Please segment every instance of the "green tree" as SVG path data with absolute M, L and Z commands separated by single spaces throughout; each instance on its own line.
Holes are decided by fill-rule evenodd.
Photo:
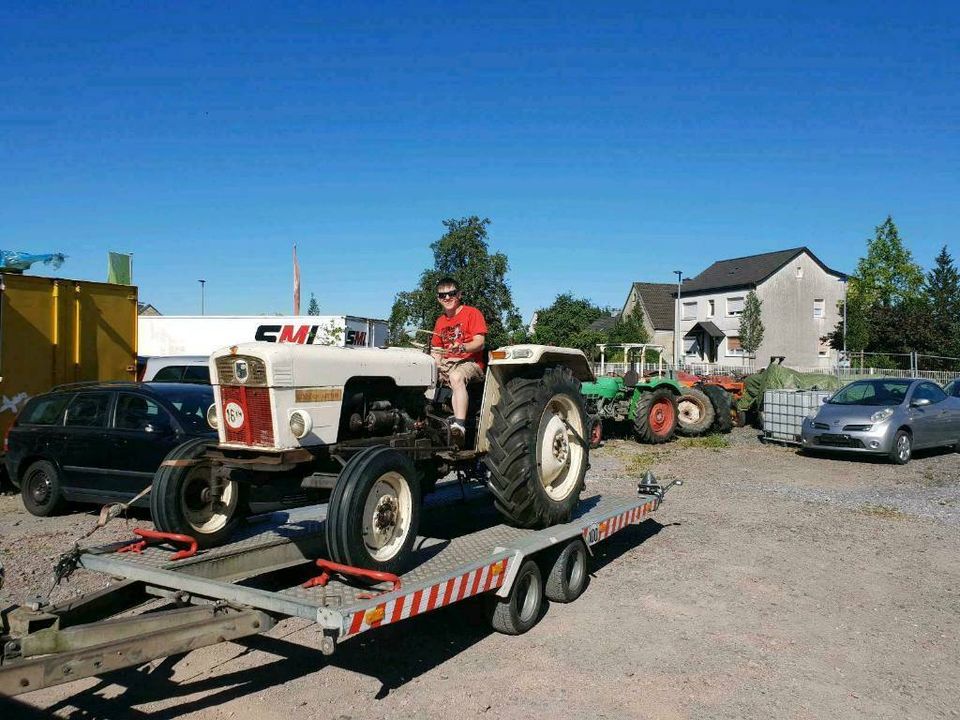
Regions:
M 320 315 L 320 309 L 319 304 L 314 294 L 311 291 L 310 297 L 310 301 L 308 306 L 307 315 Z
M 739 334 L 741 347 L 746 354 L 754 358 L 762 343 L 765 329 L 762 320 L 762 302 L 752 289 L 745 298 L 743 311 L 740 317 Z
M 587 299 L 574 297 L 570 292 L 558 295 L 552 304 L 548 307 L 537 311 L 536 323 L 533 332 L 533 341 L 539 344 L 579 348 L 592 354 L 597 342 L 601 342 L 603 337 L 600 333 L 589 329 L 590 324 L 605 315 L 605 311 Z
M 943 246 L 935 261 L 935 266 L 927 273 L 925 287 L 928 307 L 931 337 L 928 349 L 931 354 L 960 357 L 960 275 L 946 246 Z
M 432 330 L 436 319 L 441 311 L 436 298 L 436 282 L 446 276 L 453 277 L 460 285 L 465 303 L 477 307 L 484 315 L 488 326 L 487 347 L 495 347 L 522 340 L 525 336 L 519 312 L 513 302 L 511 291 L 506 279 L 509 264 L 505 254 L 489 252 L 487 228 L 491 220 L 471 216 L 463 218 L 442 221 L 447 232 L 430 245 L 434 258 L 433 267 L 424 270 L 415 289 L 398 293 L 393 304 L 389 321 L 392 343 L 401 344 L 410 341 L 410 331 L 417 329 Z
M 874 237 L 867 240 L 866 254 L 858 262 L 856 270 L 848 279 L 847 294 L 847 349 L 852 352 L 894 352 L 885 345 L 892 343 L 899 346 L 900 339 L 884 330 L 892 328 L 891 319 L 905 320 L 913 326 L 923 319 L 904 316 L 912 312 L 922 312 L 922 301 L 924 294 L 924 277 L 921 267 L 913 260 L 912 253 L 905 245 L 891 215 L 882 224 L 876 227 Z M 828 337 L 834 349 L 843 349 L 843 320 Z M 900 308 L 892 313 L 891 308 Z

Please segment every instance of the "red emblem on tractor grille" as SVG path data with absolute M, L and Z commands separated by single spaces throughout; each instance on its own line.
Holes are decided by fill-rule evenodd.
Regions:
M 227 442 L 259 446 L 274 446 L 274 434 L 271 413 L 269 389 L 240 386 L 221 386 L 221 399 L 224 415 L 224 425 Z

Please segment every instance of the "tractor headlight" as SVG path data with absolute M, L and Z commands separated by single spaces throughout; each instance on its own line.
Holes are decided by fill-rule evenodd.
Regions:
M 894 414 L 894 410 L 888 407 L 875 413 L 871 415 L 870 419 L 875 423 L 883 422 L 888 419 Z
M 289 420 L 289 424 L 291 432 L 296 438 L 300 439 L 307 435 L 312 429 L 312 419 L 309 413 L 301 410 L 294 410 L 290 412 Z
M 215 430 L 219 430 L 219 420 L 217 414 L 216 407 L 216 403 L 210 405 L 206 413 L 206 419 L 210 427 Z

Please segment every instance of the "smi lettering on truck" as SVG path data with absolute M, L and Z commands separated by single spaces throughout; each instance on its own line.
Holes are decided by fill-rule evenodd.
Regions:
M 316 325 L 259 325 L 255 334 L 255 340 L 261 342 L 269 342 L 307 344 L 314 344 L 319 333 L 321 342 L 326 342 L 327 338 L 326 332 L 328 328 Z M 367 332 L 346 328 L 345 333 L 345 344 L 349 346 L 365 346 L 367 341 Z

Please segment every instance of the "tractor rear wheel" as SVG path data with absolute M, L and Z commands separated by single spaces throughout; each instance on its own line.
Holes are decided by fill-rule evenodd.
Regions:
M 715 420 L 715 410 L 710 398 L 700 389 L 693 387 L 684 387 L 678 402 L 678 421 L 677 432 L 682 435 L 693 437 L 702 435 L 709 431 Z
M 732 405 L 732 399 L 730 393 L 723 388 L 717 385 L 704 385 L 700 388 L 709 398 L 713 406 L 715 413 L 715 428 L 717 432 L 724 433 L 730 433 L 734 423 Z
M 647 391 L 640 391 L 640 396 L 637 401 L 634 422 L 634 430 L 637 437 L 640 442 L 651 444 L 659 444 L 667 442 L 673 438 L 676 430 L 677 422 L 677 400 L 670 389 L 662 387 Z
M 518 527 L 542 527 L 568 521 L 578 503 L 588 465 L 589 429 L 579 382 L 568 367 L 556 366 L 511 378 L 502 389 L 499 401 L 492 408 L 492 422 L 488 432 L 489 450 L 483 461 L 490 470 L 489 485 L 498 511 Z

